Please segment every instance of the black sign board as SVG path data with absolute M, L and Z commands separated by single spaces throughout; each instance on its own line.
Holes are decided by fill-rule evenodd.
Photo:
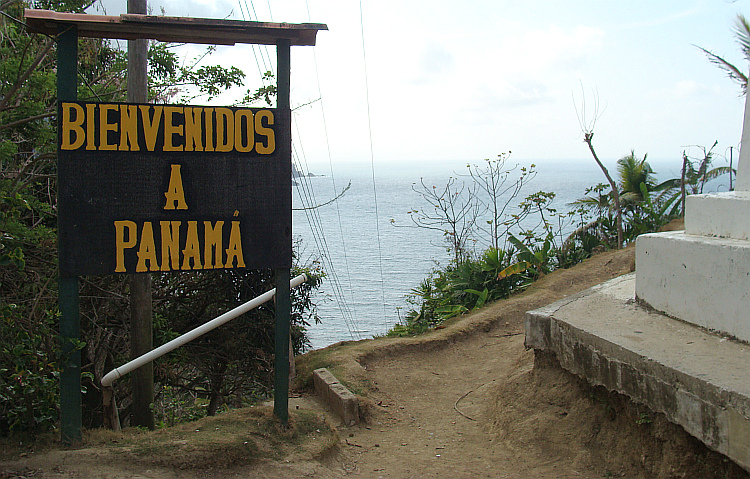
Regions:
M 61 102 L 58 107 L 59 259 L 61 276 L 241 268 L 291 268 L 291 164 L 277 153 L 277 110 L 196 106 L 114 103 Z

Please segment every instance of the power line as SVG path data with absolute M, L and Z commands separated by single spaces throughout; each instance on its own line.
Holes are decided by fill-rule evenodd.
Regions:
M 298 178 L 297 194 L 304 207 L 317 252 L 324 265 L 324 270 L 332 288 L 333 295 L 352 339 L 356 339 L 355 335 L 359 336 L 359 329 L 344 294 L 341 284 L 331 257 L 330 251 L 319 213 L 316 207 L 315 193 L 309 178 L 304 176 Z M 265 71 L 271 71 L 275 75 L 273 66 L 267 46 L 258 46 L 259 50 L 253 49 L 254 54 L 261 78 L 263 79 Z M 253 0 L 248 5 L 247 0 L 238 0 L 243 19 L 258 19 Z M 301 144 L 299 131 L 297 130 L 297 141 L 293 141 L 293 160 L 298 165 L 301 158 L 306 164 L 306 159 Z M 341 218 L 339 212 L 339 226 L 343 243 L 344 239 L 341 223 Z M 326 143 L 328 150 L 330 163 L 330 146 L 326 134 Z M 348 276 L 348 262 L 345 256 L 345 268 Z M 269 13 L 272 19 L 271 7 L 268 3 Z M 351 279 L 349 278 L 350 291 L 351 293 Z M 297 152 L 298 144 L 301 155 Z M 317 62 L 316 64 L 316 80 L 317 78 Z M 265 70 L 261 69 L 261 63 Z M 320 92 L 319 79 L 318 88 Z M 336 188 L 334 183 L 334 193 Z M 252 17 L 250 13 L 252 9 Z
M 378 259 L 380 272 L 383 309 L 383 317 L 385 324 L 387 330 L 388 328 L 385 297 L 384 278 L 382 259 L 382 251 L 380 230 L 377 192 L 374 161 L 374 155 L 372 135 L 371 114 L 369 96 L 369 88 L 364 31 L 362 0 L 359 1 L 360 16 L 360 21 L 363 57 L 364 81 L 365 85 L 369 141 L 370 160 L 372 176 L 373 192 L 376 221 L 376 232 L 378 247 Z
M 297 178 L 300 182 L 297 188 L 298 196 L 305 207 L 305 213 L 308 219 L 314 241 L 318 250 L 319 255 L 324 264 L 324 270 L 330 278 L 334 296 L 346 326 L 352 339 L 359 339 L 358 327 L 341 288 L 341 283 L 339 279 L 330 254 L 330 250 L 324 233 L 320 216 L 317 208 L 313 207 L 317 204 L 309 177 L 302 176 Z M 299 165 L 299 155 L 294 147 L 294 155 L 296 159 L 297 165 Z
M 320 79 L 316 52 L 313 47 L 313 59 L 316 83 L 320 100 L 322 123 L 332 185 L 334 193 L 338 191 L 336 187 L 335 175 L 330 146 L 330 140 L 328 132 L 323 96 L 320 84 Z M 339 202 L 335 203 L 340 236 L 342 243 L 342 251 L 347 282 L 349 289 L 350 298 L 354 299 L 354 294 L 352 288 L 352 281 L 349 266 L 347 247 L 344 233 L 340 207 Z M 306 5 L 308 21 L 312 22 L 308 3 L 306 0 Z

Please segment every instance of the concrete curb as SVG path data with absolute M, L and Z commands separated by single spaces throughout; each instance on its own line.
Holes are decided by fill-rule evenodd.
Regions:
M 342 420 L 345 425 L 352 426 L 359 422 L 359 404 L 356 396 L 340 383 L 332 373 L 325 368 L 320 368 L 313 371 L 313 380 L 316 393 Z

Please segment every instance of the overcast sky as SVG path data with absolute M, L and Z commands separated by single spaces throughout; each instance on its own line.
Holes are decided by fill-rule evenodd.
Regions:
M 601 158 L 615 160 L 634 149 L 639 156 L 647 152 L 650 159 L 680 159 L 682 151 L 694 145 L 710 146 L 717 139 L 719 155 L 739 144 L 744 101 L 737 86 L 694 45 L 711 50 L 747 69 L 733 32 L 738 12 L 750 15 L 750 0 L 646 0 L 596 1 L 426 0 L 256 0 L 150 0 L 149 5 L 156 15 L 162 6 L 167 15 L 301 23 L 327 23 L 329 31 L 320 31 L 316 47 L 292 47 L 292 105 L 320 100 L 295 111 L 295 146 L 312 171 L 334 165 L 370 164 L 372 156 L 376 165 L 479 161 L 511 149 L 516 160 L 591 159 L 578 125 L 584 96 L 587 122 L 593 120 L 597 96 L 598 106 L 594 143 Z M 207 62 L 236 66 L 247 73 L 247 87 L 260 86 L 258 48 L 238 46 L 219 49 Z M 126 0 L 104 1 L 108 14 L 125 13 Z M 220 103 L 230 104 L 242 94 L 239 90 L 222 96 Z M 275 49 L 270 47 L 267 55 L 275 61 Z

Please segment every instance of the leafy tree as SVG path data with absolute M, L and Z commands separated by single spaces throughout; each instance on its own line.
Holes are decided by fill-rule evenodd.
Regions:
M 595 121 L 588 125 L 583 127 L 584 131 L 584 141 L 587 145 L 595 161 L 605 176 L 611 189 L 616 221 L 617 242 L 614 248 L 618 249 L 622 247 L 624 239 L 623 234 L 623 216 L 619 192 L 616 184 L 609 172 L 598 157 L 593 144 L 593 139 L 594 133 L 593 128 Z M 586 125 L 583 120 L 580 124 Z
M 713 167 L 713 160 L 715 156 L 714 149 L 718 143 L 716 140 L 713 145 L 707 149 L 703 146 L 697 147 L 702 153 L 696 157 L 690 157 L 684 150 L 683 155 L 683 169 L 681 185 L 684 185 L 683 189 L 689 194 L 703 194 L 705 186 L 708 182 L 726 174 L 733 174 L 737 173 L 731 167 L 727 166 Z
M 55 44 L 52 39 L 26 33 L 21 23 L 13 20 L 21 17 L 25 3 L 4 0 L 0 5 L 0 76 L 0 385 L 0 414 L 5 420 L 0 429 L 35 431 L 51 428 L 57 418 L 57 376 L 60 362 L 60 346 L 57 340 L 56 224 L 55 137 L 54 125 L 50 120 L 54 110 L 55 94 L 55 78 L 53 58 Z M 41 2 L 34 2 L 38 6 L 49 6 Z
M 688 156 L 687 151 L 683 151 L 681 177 L 667 180 L 655 187 L 654 191 L 659 192 L 655 201 L 668 207 L 665 211 L 668 216 L 674 217 L 680 214 L 684 216 L 686 196 L 690 194 L 702 194 L 707 183 L 726 174 L 731 175 L 737 173 L 732 167 L 728 166 L 713 167 L 714 149 L 719 141 L 715 141 L 711 147 L 697 146 L 701 153 L 695 157 Z
M 647 161 L 647 154 L 639 159 L 632 150 L 631 153 L 619 159 L 617 163 L 618 175 L 617 190 L 622 201 L 621 210 L 623 221 L 623 238 L 625 242 L 633 241 L 638 235 L 656 230 L 677 215 L 680 179 L 672 179 L 656 184 L 655 173 Z M 601 244 L 609 247 L 613 247 L 615 206 L 613 199 L 613 190 L 603 183 L 586 190 L 586 196 L 575 201 L 572 205 L 580 208 L 581 216 L 590 218 L 588 222 L 583 222 L 567 239 L 562 249 L 565 253 L 577 241 L 582 246 L 587 243 L 589 248 Z

